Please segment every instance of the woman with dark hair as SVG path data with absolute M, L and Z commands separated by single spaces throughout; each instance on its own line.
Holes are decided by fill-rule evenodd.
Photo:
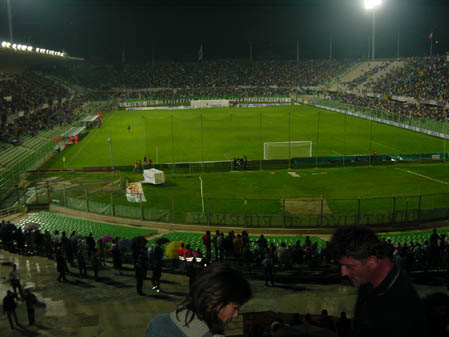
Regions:
M 185 337 L 189 336 L 202 337 L 208 337 L 223 334 L 225 325 L 231 321 L 231 319 L 237 317 L 241 306 L 251 298 L 252 294 L 251 286 L 241 273 L 224 264 L 214 263 L 202 271 L 196 278 L 192 286 L 186 299 L 180 304 L 175 312 L 162 314 L 155 316 L 148 326 L 146 332 L 146 337 Z

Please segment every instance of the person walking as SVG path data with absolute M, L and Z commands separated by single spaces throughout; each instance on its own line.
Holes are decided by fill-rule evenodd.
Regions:
M 95 281 L 99 281 L 99 277 L 98 275 L 101 263 L 100 261 L 99 254 L 96 248 L 94 248 L 91 259 L 91 262 L 94 273 L 94 277 Z
M 215 261 L 218 261 L 219 257 L 218 246 L 218 239 L 220 235 L 220 231 L 218 230 L 216 230 L 215 234 L 212 239 L 212 244 L 214 249 L 215 255 Z
M 7 295 L 4 297 L 3 302 L 3 313 L 7 315 L 8 319 L 11 329 L 14 329 L 13 319 L 14 319 L 15 324 L 20 327 L 20 325 L 17 318 L 16 309 L 17 306 L 16 301 L 17 295 L 12 292 L 13 291 L 7 290 Z
M 262 262 L 263 268 L 264 266 L 264 272 L 265 286 L 269 286 L 269 282 L 273 287 L 274 285 L 274 263 L 271 254 L 267 254 Z
M 28 317 L 29 325 L 34 325 L 35 323 L 35 311 L 34 307 L 38 302 L 37 298 L 29 289 L 25 289 L 25 293 L 24 298 L 23 298 L 26 304 Z
M 12 287 L 14 292 L 18 299 L 17 289 L 18 289 L 20 294 L 20 298 L 21 298 L 23 297 L 23 293 L 21 284 L 20 279 L 20 274 L 17 268 L 17 265 L 15 264 L 14 263 L 12 271 L 10 272 L 9 277 L 10 283 Z
M 143 294 L 144 296 L 143 291 L 144 271 L 142 266 L 141 266 L 139 262 L 135 264 L 135 270 L 136 288 L 137 294 L 142 296 Z
M 211 234 L 209 230 L 207 230 L 202 239 L 203 239 L 203 245 L 205 246 L 206 250 L 206 259 L 209 263 L 211 260 L 211 246 L 212 242 L 211 238 Z
M 156 290 L 156 292 L 160 292 L 160 280 L 162 272 L 162 267 L 163 251 L 161 246 L 162 246 L 161 242 L 158 242 L 154 249 L 153 257 L 152 261 L 153 271 L 152 278 L 153 290 Z
M 87 277 L 87 268 L 86 255 L 87 250 L 84 242 L 83 244 L 79 245 L 77 255 L 77 259 L 80 277 Z
M 113 260 L 113 264 L 114 272 L 116 275 L 118 271 L 119 275 L 122 275 L 122 258 L 120 250 L 117 244 L 115 242 L 112 246 L 112 251 L 111 249 Z
M 67 280 L 65 275 L 68 268 L 67 269 L 67 264 L 65 259 L 60 248 L 56 252 L 57 272 L 58 270 L 59 274 L 58 279 L 57 277 L 58 282 L 66 282 Z

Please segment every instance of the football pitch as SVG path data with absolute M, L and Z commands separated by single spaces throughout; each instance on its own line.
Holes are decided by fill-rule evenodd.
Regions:
M 79 144 L 70 146 L 57 158 L 49 163 L 47 168 L 74 168 L 110 166 L 112 161 L 114 166 L 123 166 L 132 165 L 135 160 L 142 160 L 145 156 L 155 163 L 223 161 L 245 156 L 250 160 L 264 159 L 264 142 L 312 141 L 312 156 L 338 156 L 360 154 L 389 154 L 443 152 L 446 147 L 445 140 L 395 127 L 305 105 L 298 106 L 251 108 L 228 108 L 180 110 L 115 111 L 106 113 L 103 118 L 103 126 L 92 130 Z M 307 149 L 304 156 L 308 155 Z
M 447 148 L 444 140 L 415 132 L 308 106 L 307 105 L 283 107 L 178 110 L 114 111 L 104 115 L 102 128 L 93 128 L 80 143 L 69 147 L 52 158 L 44 167 L 52 169 L 69 169 L 110 166 L 112 157 L 114 166 L 126 166 L 121 175 L 124 181 L 142 181 L 142 174 L 131 170 L 133 162 L 147 156 L 155 163 L 223 161 L 246 155 L 250 161 L 263 159 L 263 142 L 311 141 L 313 145 L 313 156 L 336 156 L 374 153 L 387 154 L 443 152 Z M 310 168 L 287 170 L 261 170 L 202 173 L 197 171 L 178 174 L 170 169 L 166 170 L 166 183 L 162 185 L 145 184 L 143 188 L 147 201 L 140 206 L 128 203 L 123 188 L 110 189 L 106 186 L 117 186 L 117 176 L 110 173 L 48 173 L 66 179 L 74 179 L 74 185 L 65 193 L 72 198 L 83 199 L 88 194 L 91 205 L 98 203 L 104 206 L 113 200 L 116 205 L 143 207 L 160 214 L 171 214 L 163 221 L 190 222 L 199 214 L 247 214 L 272 215 L 284 221 L 287 214 L 299 217 L 306 214 L 352 215 L 357 214 L 390 214 L 396 211 L 427 210 L 431 213 L 438 209 L 445 214 L 449 199 L 449 176 L 447 163 L 413 164 L 389 163 L 391 164 L 360 167 Z M 90 180 L 103 181 L 104 187 L 98 186 L 86 192 Z M 201 195 L 199 176 L 202 180 L 204 199 Z M 62 200 L 62 194 L 51 198 Z

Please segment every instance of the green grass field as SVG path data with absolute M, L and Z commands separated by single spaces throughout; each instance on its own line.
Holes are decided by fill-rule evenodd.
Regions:
M 433 164 L 397 165 L 365 167 L 327 168 L 286 170 L 238 171 L 202 174 L 205 212 L 215 214 L 247 214 L 272 215 L 277 218 L 273 220 L 280 224 L 283 214 L 302 217 L 306 214 L 316 214 L 320 212 L 320 202 L 298 201 L 297 198 L 324 198 L 324 214 L 339 215 L 357 215 L 359 204 L 361 214 L 390 215 L 393 211 L 446 209 L 449 204 L 449 184 L 448 163 Z M 177 222 L 190 222 L 188 212 L 202 213 L 202 204 L 199 175 L 177 175 L 167 174 L 165 185 L 143 185 L 147 202 L 141 204 L 143 208 L 150 209 L 157 214 L 163 212 L 171 215 L 165 220 Z M 110 183 L 117 181 L 118 175 L 109 173 L 52 173 L 59 176 L 60 180 L 71 181 L 66 187 L 66 197 L 84 200 L 87 187 L 91 211 L 95 207 L 103 208 L 113 200 L 115 205 L 121 205 L 136 208 L 135 214 L 140 214 L 140 205 L 128 202 L 123 189 L 102 189 Z M 124 179 L 131 181 L 142 181 L 142 173 L 123 172 Z M 63 203 L 64 197 L 61 189 L 51 194 L 51 199 Z M 47 178 L 48 174 L 43 174 L 40 178 Z M 94 181 L 101 182 L 94 186 Z M 292 176 L 293 171 L 298 176 Z M 443 210 L 443 216 L 448 212 Z
M 142 159 L 145 155 L 155 163 L 213 161 L 227 160 L 245 155 L 251 160 L 263 158 L 263 142 L 308 140 L 313 141 L 313 155 L 327 156 L 376 153 L 380 154 L 444 152 L 446 146 L 445 141 L 434 137 L 303 105 L 287 107 L 161 111 L 115 111 L 105 115 L 103 126 L 92 130 L 79 144 L 71 146 L 63 152 L 53 157 L 44 167 L 53 169 L 110 166 L 110 155 L 108 139 L 111 134 L 114 166 L 130 166 L 137 159 Z M 393 211 L 444 208 L 449 204 L 449 182 L 448 165 L 444 163 L 422 164 L 401 164 L 397 163 L 381 166 L 318 168 L 283 170 L 235 171 L 200 174 L 203 181 L 205 208 L 206 212 L 218 214 L 268 214 L 278 216 L 281 222 L 283 214 L 317 214 L 321 207 L 319 202 L 306 206 L 298 198 L 325 198 L 323 213 L 353 215 L 359 211 L 363 214 L 389 214 Z M 141 206 L 171 214 L 170 221 L 187 222 L 188 212 L 202 212 L 199 173 L 175 175 L 169 168 L 166 172 L 166 183 L 160 186 L 143 185 L 147 201 Z M 105 190 L 97 186 L 88 193 L 90 202 L 109 203 L 112 197 L 116 205 L 139 206 L 128 202 L 123 189 Z M 67 192 L 68 196 L 80 199 L 85 198 L 87 180 L 92 179 L 118 180 L 109 173 L 71 174 L 56 173 L 67 179 L 74 177 L 85 181 L 77 187 L 70 188 Z M 123 171 L 124 180 L 135 181 L 143 180 L 141 173 Z M 51 198 L 62 200 L 61 192 Z
M 47 168 L 72 168 L 110 166 L 110 148 L 108 140 L 111 134 L 113 161 L 115 166 L 129 165 L 145 156 L 155 163 L 217 161 L 228 160 L 246 155 L 250 161 L 263 159 L 263 142 L 313 141 L 313 156 L 328 156 L 377 153 L 381 154 L 443 152 L 445 148 L 445 141 L 434 137 L 313 107 L 305 105 L 300 106 L 251 108 L 177 110 L 127 111 L 116 111 L 105 114 L 103 126 L 98 129 L 93 129 L 82 142 L 65 150 L 63 154 L 47 164 Z M 129 124 L 132 130 L 127 132 Z M 64 164 L 62 159 L 63 155 L 66 160 Z

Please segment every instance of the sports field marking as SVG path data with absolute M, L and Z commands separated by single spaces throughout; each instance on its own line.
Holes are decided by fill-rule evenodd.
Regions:
M 395 151 L 396 152 L 401 152 L 401 150 L 397 148 L 387 145 L 374 141 L 372 141 L 372 143 L 377 144 L 384 147 L 389 148 Z
M 433 181 L 438 182 L 442 184 L 449 185 L 449 183 L 444 181 L 429 177 L 412 171 L 398 168 L 394 168 L 397 170 L 409 173 L 410 174 L 416 175 Z
M 333 150 L 331 151 L 337 155 L 343 155 L 343 154 L 337 151 Z
M 82 143 L 80 141 L 80 145 L 82 146 L 79 147 L 77 152 L 75 152 L 75 154 L 68 159 L 67 164 L 68 164 L 74 160 L 80 152 L 82 152 L 84 149 L 96 135 L 98 131 L 97 129 L 96 129 L 91 136 L 86 142 Z

